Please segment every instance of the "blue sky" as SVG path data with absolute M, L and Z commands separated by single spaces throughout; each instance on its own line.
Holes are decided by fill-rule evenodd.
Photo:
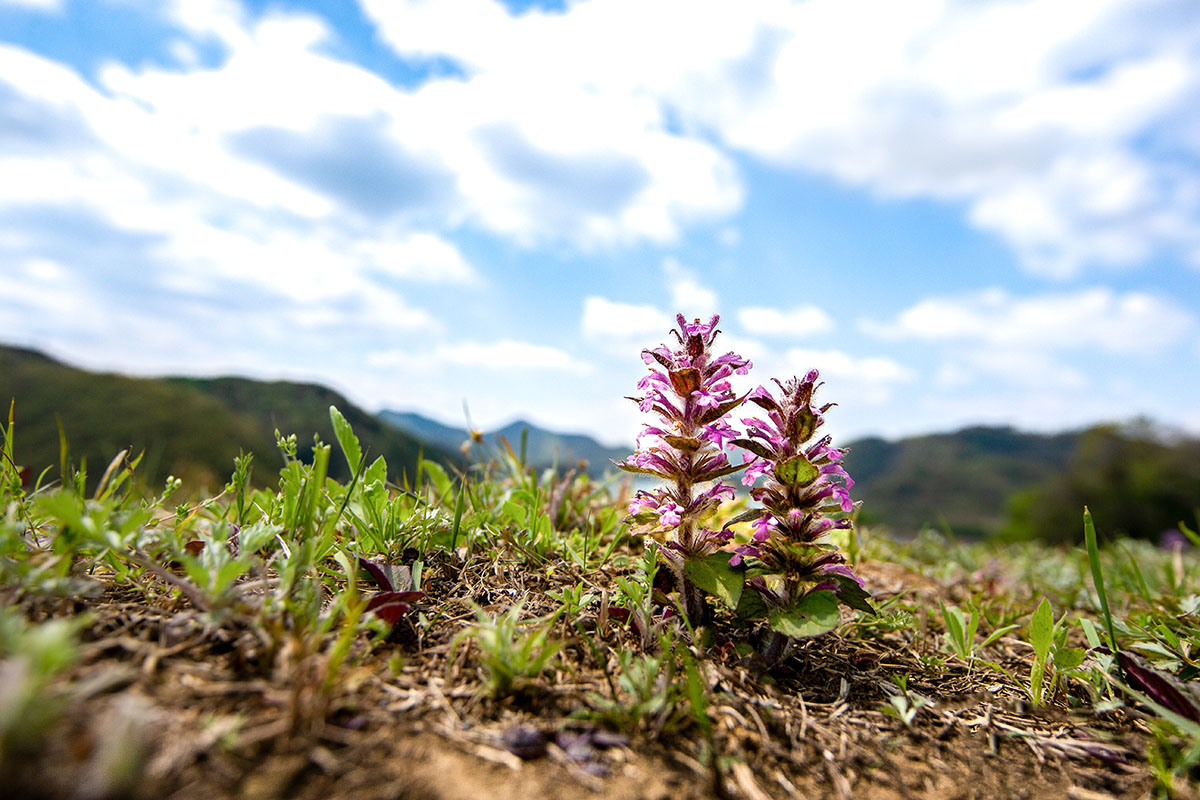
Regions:
M 0 342 L 41 348 L 76 365 L 141 374 L 235 374 L 325 382 L 370 409 L 416 410 L 451 424 L 501 425 L 519 416 L 615 442 L 632 441 L 640 420 L 627 396 L 644 370 L 639 351 L 664 341 L 674 313 L 722 316 L 722 344 L 756 363 L 744 387 L 821 368 L 831 431 L 840 437 L 914 434 L 985 422 L 1047 431 L 1143 415 L 1200 433 L 1200 6 L 1189 0 L 1005 0 L 998 2 L 603 0 L 534 4 L 478 0 L 254 0 L 0 0 Z

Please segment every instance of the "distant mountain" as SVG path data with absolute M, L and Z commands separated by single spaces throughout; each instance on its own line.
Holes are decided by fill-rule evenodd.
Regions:
M 255 481 L 267 485 L 280 462 L 273 431 L 296 434 L 303 458 L 315 432 L 328 444 L 335 441 L 328 418 L 328 407 L 335 404 L 349 420 L 370 456 L 384 455 L 393 478 L 414 472 L 419 450 L 429 459 L 456 466 L 466 463 L 459 450 L 469 432 L 410 413 L 386 411 L 375 417 L 328 388 L 311 384 L 259 381 L 241 378 L 140 378 L 78 370 L 32 350 L 0 346 L 0 405 L 15 399 L 15 453 L 17 461 L 58 478 L 60 421 L 75 465 L 86 459 L 92 486 L 119 450 L 146 453 L 138 474 L 150 485 L 159 485 L 169 473 L 183 478 L 191 489 L 213 489 L 228 479 L 235 456 L 242 450 L 255 454 Z M 1025 433 L 1006 427 L 979 427 L 890 441 L 869 437 L 850 443 L 844 464 L 856 483 L 851 496 L 862 501 L 860 519 L 905 536 L 926 527 L 947 528 L 964 538 L 1003 532 L 1011 536 L 1069 541 L 1079 536 L 1081 507 L 1088 504 L 1103 528 L 1152 538 L 1181 520 L 1193 520 L 1200 505 L 1200 441 L 1136 426 L 1103 426 L 1052 435 Z M 519 420 L 485 436 L 494 445 L 502 435 L 517 450 L 527 429 L 526 461 L 533 466 L 569 468 L 584 459 L 596 475 L 630 454 L 631 448 L 608 448 L 585 435 L 559 434 Z M 336 447 L 330 470 L 335 477 L 349 478 L 346 463 Z
M 849 443 L 843 464 L 856 483 L 851 495 L 862 502 L 860 516 L 865 522 L 879 521 L 897 533 L 914 533 L 924 527 L 948 528 L 956 534 L 969 537 L 995 532 L 1008 520 L 1009 501 L 1016 493 L 1029 490 L 1054 478 L 1066 468 L 1077 446 L 1081 433 L 1047 435 L 1019 432 L 1009 427 L 973 427 L 951 433 L 926 435 L 891 441 L 871 437 Z
M 52 477 L 58 478 L 60 419 L 75 465 L 85 459 L 93 482 L 117 453 L 128 448 L 132 454 L 146 452 L 138 474 L 151 485 L 158 485 L 170 473 L 182 478 L 193 488 L 216 488 L 227 479 L 240 449 L 255 454 L 255 481 L 266 484 L 281 463 L 273 432 L 296 433 L 301 454 L 310 453 L 314 432 L 335 448 L 330 474 L 348 478 L 348 469 L 337 448 L 328 415 L 328 407 L 335 404 L 353 426 L 366 451 L 386 457 L 392 477 L 414 473 L 418 451 L 423 448 L 426 458 L 449 464 L 462 462 L 453 450 L 425 444 L 379 420 L 330 389 L 310 384 L 258 381 L 240 378 L 136 378 L 116 374 L 96 373 L 70 367 L 36 351 L 0 346 L 0 397 L 7 420 L 7 402 L 15 399 L 15 457 L 39 472 L 50 465 Z
M 458 451 L 463 443 L 470 437 L 465 429 L 448 426 L 416 413 L 385 410 L 378 413 L 378 418 L 384 423 L 409 434 L 418 439 L 452 451 Z
M 587 435 L 557 433 L 524 421 L 516 421 L 504 427 L 484 434 L 486 441 L 495 445 L 503 436 L 515 450 L 519 450 L 523 431 L 528 431 L 526 441 L 526 462 L 542 469 L 555 465 L 565 469 L 573 467 L 580 461 L 587 462 L 589 473 L 600 474 L 611 469 L 610 460 L 624 460 L 632 451 L 632 447 L 622 448 L 606 447 Z M 378 415 L 381 420 L 423 440 L 435 443 L 447 449 L 456 449 L 471 437 L 466 429 L 447 426 L 416 413 L 385 410 Z
M 1014 502 L 1061 479 L 1077 461 L 1080 444 L 1089 431 L 1046 434 L 1020 432 L 1011 427 L 979 427 L 889 441 L 873 436 L 848 443 L 844 466 L 856 482 L 851 494 L 860 504 L 860 519 L 866 524 L 879 524 L 895 535 L 910 536 L 927 527 L 949 531 L 966 539 L 989 535 L 1012 528 Z M 579 456 L 606 469 L 609 459 L 623 460 L 632 448 L 605 448 L 586 436 L 562 436 L 520 421 L 485 435 L 493 443 L 500 434 L 518 449 L 522 430 L 528 428 L 527 461 L 537 466 L 570 466 Z M 466 429 L 444 425 L 417 414 L 385 411 L 379 417 L 417 437 L 456 449 L 469 438 Z

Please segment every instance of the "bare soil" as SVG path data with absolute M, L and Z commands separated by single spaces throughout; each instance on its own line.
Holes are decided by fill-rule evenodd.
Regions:
M 552 574 L 449 559 L 427 566 L 425 610 L 453 608 L 424 630 L 409 625 L 385 645 L 359 648 L 327 684 L 328 648 L 310 653 L 301 642 L 274 649 L 261 629 L 234 618 L 216 626 L 166 586 L 159 593 L 112 589 L 94 602 L 15 599 L 33 620 L 89 612 L 83 659 L 67 676 L 74 698 L 46 745 L 24 755 L 0 777 L 0 795 L 10 798 L 249 798 L 506 800 L 510 798 L 825 798 L 873 800 L 923 798 L 1149 798 L 1153 784 L 1145 760 L 1148 730 L 1136 713 L 1121 708 L 1102 716 L 1068 712 L 1064 696 L 1051 709 L 1030 709 L 1017 686 L 993 672 L 926 657 L 938 643 L 923 623 L 911 630 L 864 635 L 852 625 L 798 644 L 785 662 L 767 671 L 754 655 L 740 655 L 731 643 L 736 633 L 718 626 L 714 646 L 698 658 L 709 692 L 715 760 L 707 738 L 687 714 L 616 729 L 595 719 L 593 698 L 612 696 L 609 682 L 620 650 L 640 647 L 634 630 L 589 608 L 585 622 L 593 648 L 564 625 L 555 631 L 567 640 L 557 670 L 515 697 L 488 698 L 473 647 L 460 647 L 449 661 L 451 640 L 473 617 L 466 599 L 500 612 L 524 597 L 529 617 L 554 609 L 547 590 L 580 582 L 611 588 L 611 574 L 580 575 L 565 563 Z M 932 609 L 955 592 L 891 565 L 867 563 L 860 570 L 879 600 L 904 590 Z M 908 727 L 882 711 L 898 674 L 909 674 L 909 689 L 933 700 Z M 988 653 L 1018 675 L 1026 674 L 1029 652 L 1017 639 L 1004 639 Z

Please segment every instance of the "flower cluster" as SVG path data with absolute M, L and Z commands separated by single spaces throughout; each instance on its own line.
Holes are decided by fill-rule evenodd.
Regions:
M 629 507 L 632 523 L 643 532 L 676 531 L 675 539 L 666 542 L 667 553 L 677 568 L 681 559 L 704 556 L 718 549 L 732 534 L 697 527 L 696 520 L 734 494 L 734 488 L 718 480 L 743 468 L 730 463 L 723 447 L 738 435 L 724 417 L 744 400 L 733 392 L 729 379 L 732 374 L 746 374 L 752 366 L 748 360 L 731 352 L 716 357 L 712 350 L 719 319 L 715 314 L 707 323 L 687 322 L 681 313 L 677 318 L 678 328 L 671 331 L 678 345 L 675 349 L 664 345 L 643 351 L 642 358 L 652 369 L 637 385 L 644 394 L 633 398 L 644 412 L 654 413 L 658 422 L 646 425 L 638 437 L 637 452 L 617 467 L 630 472 L 651 475 L 668 482 L 662 488 L 638 491 Z M 712 482 L 709 488 L 697 491 L 697 486 Z
M 753 583 L 770 603 L 796 605 L 809 591 L 832 590 L 840 601 L 855 608 L 871 611 L 862 582 L 851 570 L 840 553 L 827 540 L 829 531 L 851 527 L 849 518 L 828 516 L 855 508 L 848 491 L 854 485 L 841 463 L 843 452 L 830 446 L 830 437 L 813 438 L 831 404 L 815 407 L 812 398 L 819 385 L 817 370 L 812 370 L 802 379 L 794 378 L 786 383 L 775 381 L 780 390 L 779 400 L 762 385 L 747 397 L 767 412 L 766 419 L 743 419 L 749 437 L 733 442 L 755 456 L 744 473 L 743 484 L 752 485 L 762 476 L 764 484 L 751 489 L 751 496 L 764 507 L 739 517 L 739 521 L 753 521 L 752 542 L 739 548 L 733 560 L 736 565 L 745 557 L 754 557 L 766 573 L 780 576 L 781 582 L 771 587 L 761 580 Z

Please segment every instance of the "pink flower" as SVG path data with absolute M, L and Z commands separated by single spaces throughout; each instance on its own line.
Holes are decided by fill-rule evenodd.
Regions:
M 769 539 L 771 534 L 778 526 L 778 522 L 775 517 L 770 514 L 764 514 L 754 522 L 754 533 L 752 537 L 754 541 L 760 543 L 765 542 Z
M 666 503 L 658 507 L 659 519 L 661 524 L 665 527 L 674 527 L 680 524 L 684 510 L 682 507 L 675 503 Z
M 741 484 L 748 486 L 753 485 L 759 477 L 765 474 L 770 474 L 772 464 L 768 460 L 761 458 L 757 458 L 750 463 L 743 473 Z M 751 457 L 743 453 L 744 459 L 748 459 Z

